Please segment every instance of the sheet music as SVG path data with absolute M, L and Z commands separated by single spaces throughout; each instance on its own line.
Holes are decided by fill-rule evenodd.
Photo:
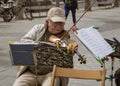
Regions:
M 106 56 L 112 53 L 113 51 L 112 47 L 106 42 L 102 36 L 97 30 L 92 27 L 88 28 L 85 28 L 78 30 L 78 34 L 76 34 L 77 36 L 83 43 L 95 56 L 96 57 L 100 57 L 101 59 Z

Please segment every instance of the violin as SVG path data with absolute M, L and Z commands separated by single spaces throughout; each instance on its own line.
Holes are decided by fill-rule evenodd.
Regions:
M 77 42 L 73 40 L 68 40 L 70 41 L 66 40 L 62 40 L 59 38 L 53 35 L 52 35 L 49 37 L 49 41 L 53 43 L 58 43 L 59 45 L 59 46 L 63 47 L 67 47 L 68 46 L 73 52 L 77 54 L 79 58 L 78 57 L 78 61 L 80 61 L 80 64 L 86 64 L 86 57 L 85 59 L 83 54 L 82 56 L 77 50 L 78 50 L 78 46 Z

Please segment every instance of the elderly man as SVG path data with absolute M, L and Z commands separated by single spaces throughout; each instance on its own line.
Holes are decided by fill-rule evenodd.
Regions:
M 38 24 L 33 27 L 21 40 L 21 42 L 26 43 L 26 42 L 29 43 L 33 43 L 41 41 L 49 42 L 49 37 L 52 35 L 59 37 L 63 36 L 66 32 L 64 29 L 65 21 L 64 10 L 58 7 L 54 7 L 52 8 L 48 11 L 47 18 L 45 22 L 45 24 Z M 36 72 L 35 69 L 36 69 L 35 66 L 20 66 L 20 68 L 17 75 L 17 80 L 16 78 L 14 85 L 12 86 L 36 86 L 36 82 L 37 84 L 37 86 L 50 86 L 51 75 L 52 69 L 48 69 L 40 68 L 42 67 L 38 65 L 37 68 L 38 72 L 37 70 L 37 79 L 35 73 Z M 56 78 L 54 86 L 67 86 L 68 82 L 68 79 L 66 78 Z M 64 38 L 65 39 L 70 39 L 70 35 L 67 34 Z

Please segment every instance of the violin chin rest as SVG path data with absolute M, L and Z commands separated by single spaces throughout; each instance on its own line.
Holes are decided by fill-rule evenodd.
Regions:
M 49 37 L 49 41 L 52 42 L 60 41 L 60 38 L 57 37 L 53 35 Z

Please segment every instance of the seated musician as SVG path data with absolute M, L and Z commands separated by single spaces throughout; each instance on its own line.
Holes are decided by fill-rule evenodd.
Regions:
M 58 7 L 54 7 L 52 8 L 48 11 L 47 18 L 45 22 L 45 24 L 39 24 L 34 26 L 21 40 L 21 42 L 35 43 L 36 42 L 43 41 L 48 42 L 50 41 L 49 38 L 52 34 L 53 35 L 57 37 L 60 37 L 64 35 L 67 32 L 64 29 L 65 22 L 65 18 L 63 9 L 62 9 Z M 20 66 L 17 76 L 17 79 L 15 81 L 13 86 L 36 86 L 36 83 L 38 84 L 37 86 L 50 86 L 50 82 L 52 69 L 51 68 L 48 72 L 46 69 L 41 69 L 38 64 L 37 68 L 38 72 L 37 80 L 35 76 L 35 67 L 33 66 Z M 68 79 L 66 78 L 56 78 L 55 83 L 55 85 L 53 86 L 67 86 L 68 83 Z M 64 39 L 70 39 L 70 35 L 68 34 L 66 35 L 65 35 Z

